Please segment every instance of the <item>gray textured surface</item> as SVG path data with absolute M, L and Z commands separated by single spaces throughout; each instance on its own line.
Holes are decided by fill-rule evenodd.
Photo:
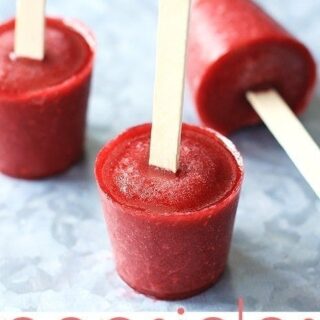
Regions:
M 156 17 L 156 0 L 51 0 L 47 13 L 81 18 L 96 31 L 99 42 L 99 50 L 90 109 L 86 159 L 64 175 L 38 182 L 24 182 L 0 176 L 0 311 L 24 311 L 149 311 L 153 310 L 172 311 L 182 304 L 189 310 L 234 310 L 236 297 L 244 296 L 247 310 L 281 310 L 320 311 L 320 246 L 319 227 L 320 203 L 269 133 L 263 127 L 246 130 L 232 137 L 245 158 L 247 174 L 238 215 L 228 271 L 223 278 L 215 287 L 203 294 L 183 302 L 168 303 L 151 300 L 135 293 L 119 280 L 115 272 L 92 173 L 93 164 L 96 153 L 103 143 L 121 130 L 135 124 L 150 120 L 153 85 Z M 287 0 L 260 0 L 271 12 L 310 46 L 319 62 L 320 0 L 306 0 L 302 2 Z M 304 123 L 320 143 L 320 108 L 319 95 L 303 118 Z M 0 19 L 13 15 L 13 1 L 0 1 Z M 197 122 L 191 104 L 187 103 L 185 111 L 185 119 L 190 122 Z

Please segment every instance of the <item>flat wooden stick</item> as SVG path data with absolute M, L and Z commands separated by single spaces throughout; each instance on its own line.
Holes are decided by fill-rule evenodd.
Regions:
M 154 95 L 153 118 L 149 164 L 171 171 L 175 173 L 178 169 L 181 134 L 181 128 L 183 105 L 185 69 L 187 40 L 191 0 L 159 0 L 159 11 L 158 34 L 155 91 Z
M 44 45 L 45 23 L 45 6 L 46 0 L 17 0 L 17 6 L 15 28 L 15 47 L 14 49 L 16 57 L 31 58 L 29 59 L 41 60 L 44 58 L 44 54 L 45 50 Z
M 303 126 L 296 116 L 276 90 L 267 90 L 269 91 L 255 92 L 247 92 L 247 99 L 280 144 L 320 199 L 320 150 L 318 146 Z

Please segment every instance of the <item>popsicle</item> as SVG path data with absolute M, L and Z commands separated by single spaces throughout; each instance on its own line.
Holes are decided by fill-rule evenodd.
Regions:
M 161 299 L 182 299 L 201 292 L 215 283 L 223 272 L 226 266 L 240 190 L 243 178 L 243 167 L 241 157 L 231 142 L 214 131 L 185 124 L 181 125 L 185 67 L 190 1 L 182 0 L 159 0 L 159 19 L 153 123 L 141 125 L 128 130 L 107 144 L 98 155 L 95 168 L 95 172 L 119 275 L 133 288 L 139 292 Z
M 175 173 L 148 165 L 151 129 L 150 123 L 129 129 L 107 144 L 98 155 L 95 170 L 107 224 L 116 261 L 117 270 L 122 279 L 139 292 L 161 299 L 182 299 L 198 293 L 206 289 L 216 282 L 225 269 L 232 235 L 234 221 L 243 175 L 243 167 L 241 158 L 232 143 L 214 131 L 189 125 L 183 125 L 180 150 L 179 171 Z
M 31 58 L 23 55 L 23 50 L 15 50 L 15 21 L 11 20 L 0 25 L 0 167 L 0 171 L 8 175 L 21 178 L 39 178 L 49 176 L 65 170 L 82 157 L 83 153 L 86 114 L 95 49 L 93 34 L 82 23 L 55 18 L 47 18 L 44 38 L 44 59 Z M 16 30 L 16 37 L 21 34 Z M 21 24 L 17 23 L 16 28 Z
M 251 0 L 194 0 L 192 9 L 188 59 L 188 78 L 192 95 L 201 120 L 204 124 L 225 134 L 229 134 L 241 128 L 259 123 L 263 120 L 288 154 L 320 198 L 320 173 L 319 168 L 320 150 L 292 113 L 300 114 L 306 108 L 314 90 L 316 75 L 316 68 L 314 60 L 307 48 L 290 34 Z M 301 152 L 302 147 L 306 152 Z

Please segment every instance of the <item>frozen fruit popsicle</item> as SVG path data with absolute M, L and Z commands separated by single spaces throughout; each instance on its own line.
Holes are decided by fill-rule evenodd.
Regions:
M 115 256 L 118 273 L 131 287 L 142 293 L 161 299 L 179 299 L 188 297 L 198 293 L 214 284 L 223 272 L 226 264 L 232 235 L 233 227 L 243 176 L 243 168 L 240 155 L 229 141 L 214 131 L 181 123 L 186 49 L 190 2 L 185 0 L 160 0 L 159 5 L 159 16 L 157 62 L 153 124 L 141 125 L 128 130 L 106 145 L 100 152 L 96 160 L 95 173 L 102 200 L 105 216 Z
M 148 165 L 151 125 L 145 124 L 128 130 L 109 143 L 102 149 L 97 158 L 95 172 L 103 204 L 105 216 L 115 255 L 118 273 L 130 286 L 140 292 L 161 299 L 180 299 L 193 295 L 211 286 L 224 271 L 229 250 L 235 216 L 243 174 L 242 162 L 239 154 L 230 142 L 214 131 L 189 125 L 183 125 L 180 152 L 179 170 L 176 174 Z
M 188 57 L 188 78 L 192 94 L 201 119 L 205 124 L 225 134 L 229 134 L 243 127 L 261 122 L 260 118 L 254 111 L 246 99 L 246 92 L 250 90 L 257 90 L 274 88 L 280 93 L 296 113 L 303 111 L 308 103 L 315 84 L 316 73 L 315 62 L 306 47 L 293 37 L 251 0 L 194 0 L 192 9 Z
M 189 46 L 188 65 L 188 77 L 192 95 L 200 117 L 205 124 L 225 134 L 229 134 L 243 127 L 259 123 L 262 119 L 318 196 L 320 197 L 320 152 L 319 148 L 292 112 L 298 114 L 306 108 L 314 88 L 316 77 L 316 68 L 314 60 L 307 48 L 290 34 L 251 0 L 194 0 L 192 9 Z
M 36 178 L 48 176 L 63 171 L 80 159 L 83 153 L 84 136 L 86 115 L 95 48 L 94 40 L 90 31 L 80 23 L 53 18 L 47 18 L 45 36 L 45 55 L 43 60 L 36 60 L 14 56 L 14 20 L 4 23 L 0 27 L 0 171 L 11 176 L 23 178 Z

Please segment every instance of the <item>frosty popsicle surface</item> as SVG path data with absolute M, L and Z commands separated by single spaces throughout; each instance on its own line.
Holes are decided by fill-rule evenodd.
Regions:
M 251 0 L 194 0 L 192 8 L 188 57 L 188 78 L 192 95 L 200 117 L 204 124 L 225 134 L 229 134 L 243 127 L 252 125 L 262 122 L 252 108 L 246 98 L 246 93 L 250 91 L 274 89 L 282 96 L 295 113 L 300 113 L 305 109 L 313 92 L 316 78 L 316 68 L 314 60 L 307 48 L 290 34 L 270 16 Z
M 80 23 L 68 21 L 56 18 L 47 18 L 46 24 L 45 45 L 46 50 L 44 59 L 40 61 L 22 58 L 16 58 L 13 53 L 14 41 L 14 20 L 7 22 L 0 26 L 0 64 L 1 70 L 0 81 L 0 171 L 11 176 L 22 178 L 40 178 L 64 171 L 81 158 L 83 150 L 86 114 L 95 49 L 94 39 L 90 31 Z
M 113 247 L 118 273 L 131 287 L 142 293 L 161 299 L 177 299 L 189 297 L 213 285 L 223 272 L 226 266 L 243 174 L 242 162 L 239 154 L 228 140 L 211 130 L 184 124 L 182 130 L 180 162 L 179 170 L 176 174 L 148 165 L 151 125 L 145 124 L 128 130 L 109 143 L 102 149 L 97 158 L 95 172 L 101 196 L 106 220 Z

